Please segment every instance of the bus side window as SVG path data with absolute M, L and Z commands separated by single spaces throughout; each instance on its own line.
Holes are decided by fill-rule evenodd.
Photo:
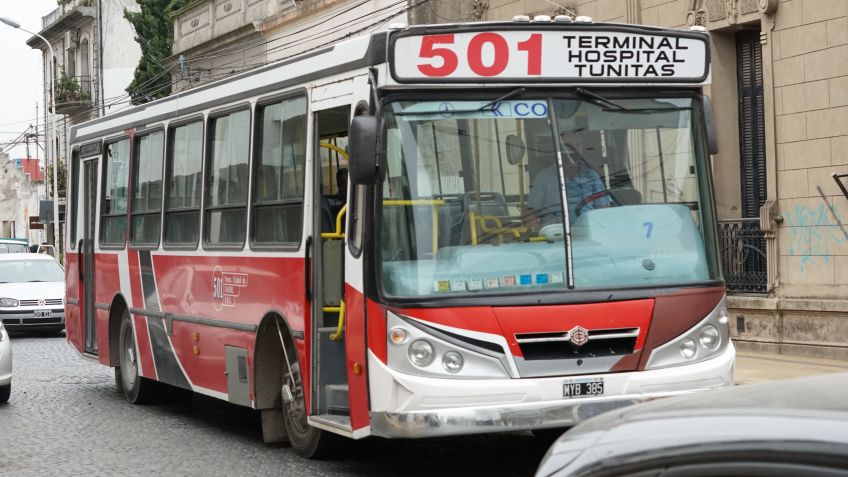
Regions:
M 166 193 L 164 231 L 164 246 L 196 246 L 199 236 L 201 192 L 201 182 L 203 127 L 203 121 L 195 121 L 171 129 L 169 134 L 168 159 L 166 169 Z
M 204 244 L 219 247 L 242 248 L 246 234 L 246 217 L 248 182 L 248 166 L 251 114 L 249 109 L 244 109 L 211 119 L 209 129 L 210 133 L 208 161 L 209 169 L 206 193 L 206 201 L 204 227 Z
M 259 107 L 256 132 L 257 152 L 254 165 L 255 189 L 253 196 L 253 212 L 251 243 L 257 245 L 296 245 L 300 243 L 302 231 L 307 131 L 306 98 L 302 95 Z
M 112 248 L 123 248 L 126 241 L 127 217 L 128 170 L 130 155 L 130 139 L 123 139 L 107 146 L 107 151 L 104 169 L 104 177 L 105 185 L 103 189 L 101 225 L 100 232 L 100 244 Z
M 135 138 L 135 153 L 133 157 L 133 188 L 131 234 L 131 245 L 154 247 L 159 245 L 160 225 L 160 215 L 162 196 L 162 168 L 164 141 L 164 134 L 161 130 Z

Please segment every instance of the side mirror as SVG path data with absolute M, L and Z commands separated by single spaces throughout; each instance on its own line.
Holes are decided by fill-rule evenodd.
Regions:
M 511 165 L 518 165 L 524 157 L 526 150 L 524 142 L 516 135 L 511 134 L 506 137 L 506 150 L 507 162 Z
M 712 156 L 719 153 L 719 147 L 714 115 L 712 104 L 709 96 L 703 95 L 703 105 L 706 129 L 707 141 L 709 152 Z
M 377 155 L 377 119 L 373 116 L 357 116 L 352 119 L 349 134 L 349 177 L 352 184 L 357 185 L 372 185 L 377 183 L 379 176 L 379 161 Z

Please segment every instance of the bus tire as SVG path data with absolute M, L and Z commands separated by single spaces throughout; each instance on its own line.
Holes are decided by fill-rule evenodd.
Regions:
M 308 424 L 304 396 L 304 392 L 299 365 L 295 357 L 291 359 L 292 367 L 291 379 L 296 384 L 293 393 L 293 398 L 290 402 L 282 401 L 283 417 L 290 444 L 296 454 L 309 459 L 323 459 L 332 457 L 339 443 L 339 436 L 314 427 Z M 284 376 L 283 382 L 291 382 L 287 372 Z
M 11 392 L 11 383 L 3 386 L 0 386 L 0 404 L 5 403 L 9 400 Z
M 150 401 L 154 395 L 156 382 L 143 377 L 139 374 L 138 354 L 135 345 L 135 338 L 128 312 L 124 309 L 119 334 L 119 362 L 115 370 L 116 384 L 128 402 L 135 404 L 142 404 Z

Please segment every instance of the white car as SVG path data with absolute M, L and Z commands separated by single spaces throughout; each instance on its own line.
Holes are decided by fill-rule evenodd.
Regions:
M 0 253 L 27 253 L 31 251 L 26 241 L 22 239 L 0 238 Z
M 64 296 L 65 292 L 64 271 L 59 263 L 49 255 L 26 253 L 0 254 L 0 320 L 8 331 L 28 330 L 60 332 L 65 328 L 64 305 Z
M 0 403 L 4 403 L 8 401 L 11 389 L 12 371 L 12 351 L 9 337 L 4 328 L 2 322 L 0 322 Z

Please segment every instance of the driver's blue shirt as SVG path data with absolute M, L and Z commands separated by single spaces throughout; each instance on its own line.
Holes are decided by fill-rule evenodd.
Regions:
M 538 213 L 542 226 L 554 223 L 562 223 L 562 216 L 559 183 L 556 164 L 554 163 L 538 172 L 531 186 L 527 201 L 528 208 L 534 209 Z M 576 219 L 576 208 L 587 196 L 607 190 L 596 172 L 581 162 L 578 166 L 577 174 L 571 177 L 566 176 L 565 180 L 570 224 Z M 581 213 L 600 207 L 605 207 L 611 204 L 610 196 L 603 196 L 588 203 L 582 208 Z

